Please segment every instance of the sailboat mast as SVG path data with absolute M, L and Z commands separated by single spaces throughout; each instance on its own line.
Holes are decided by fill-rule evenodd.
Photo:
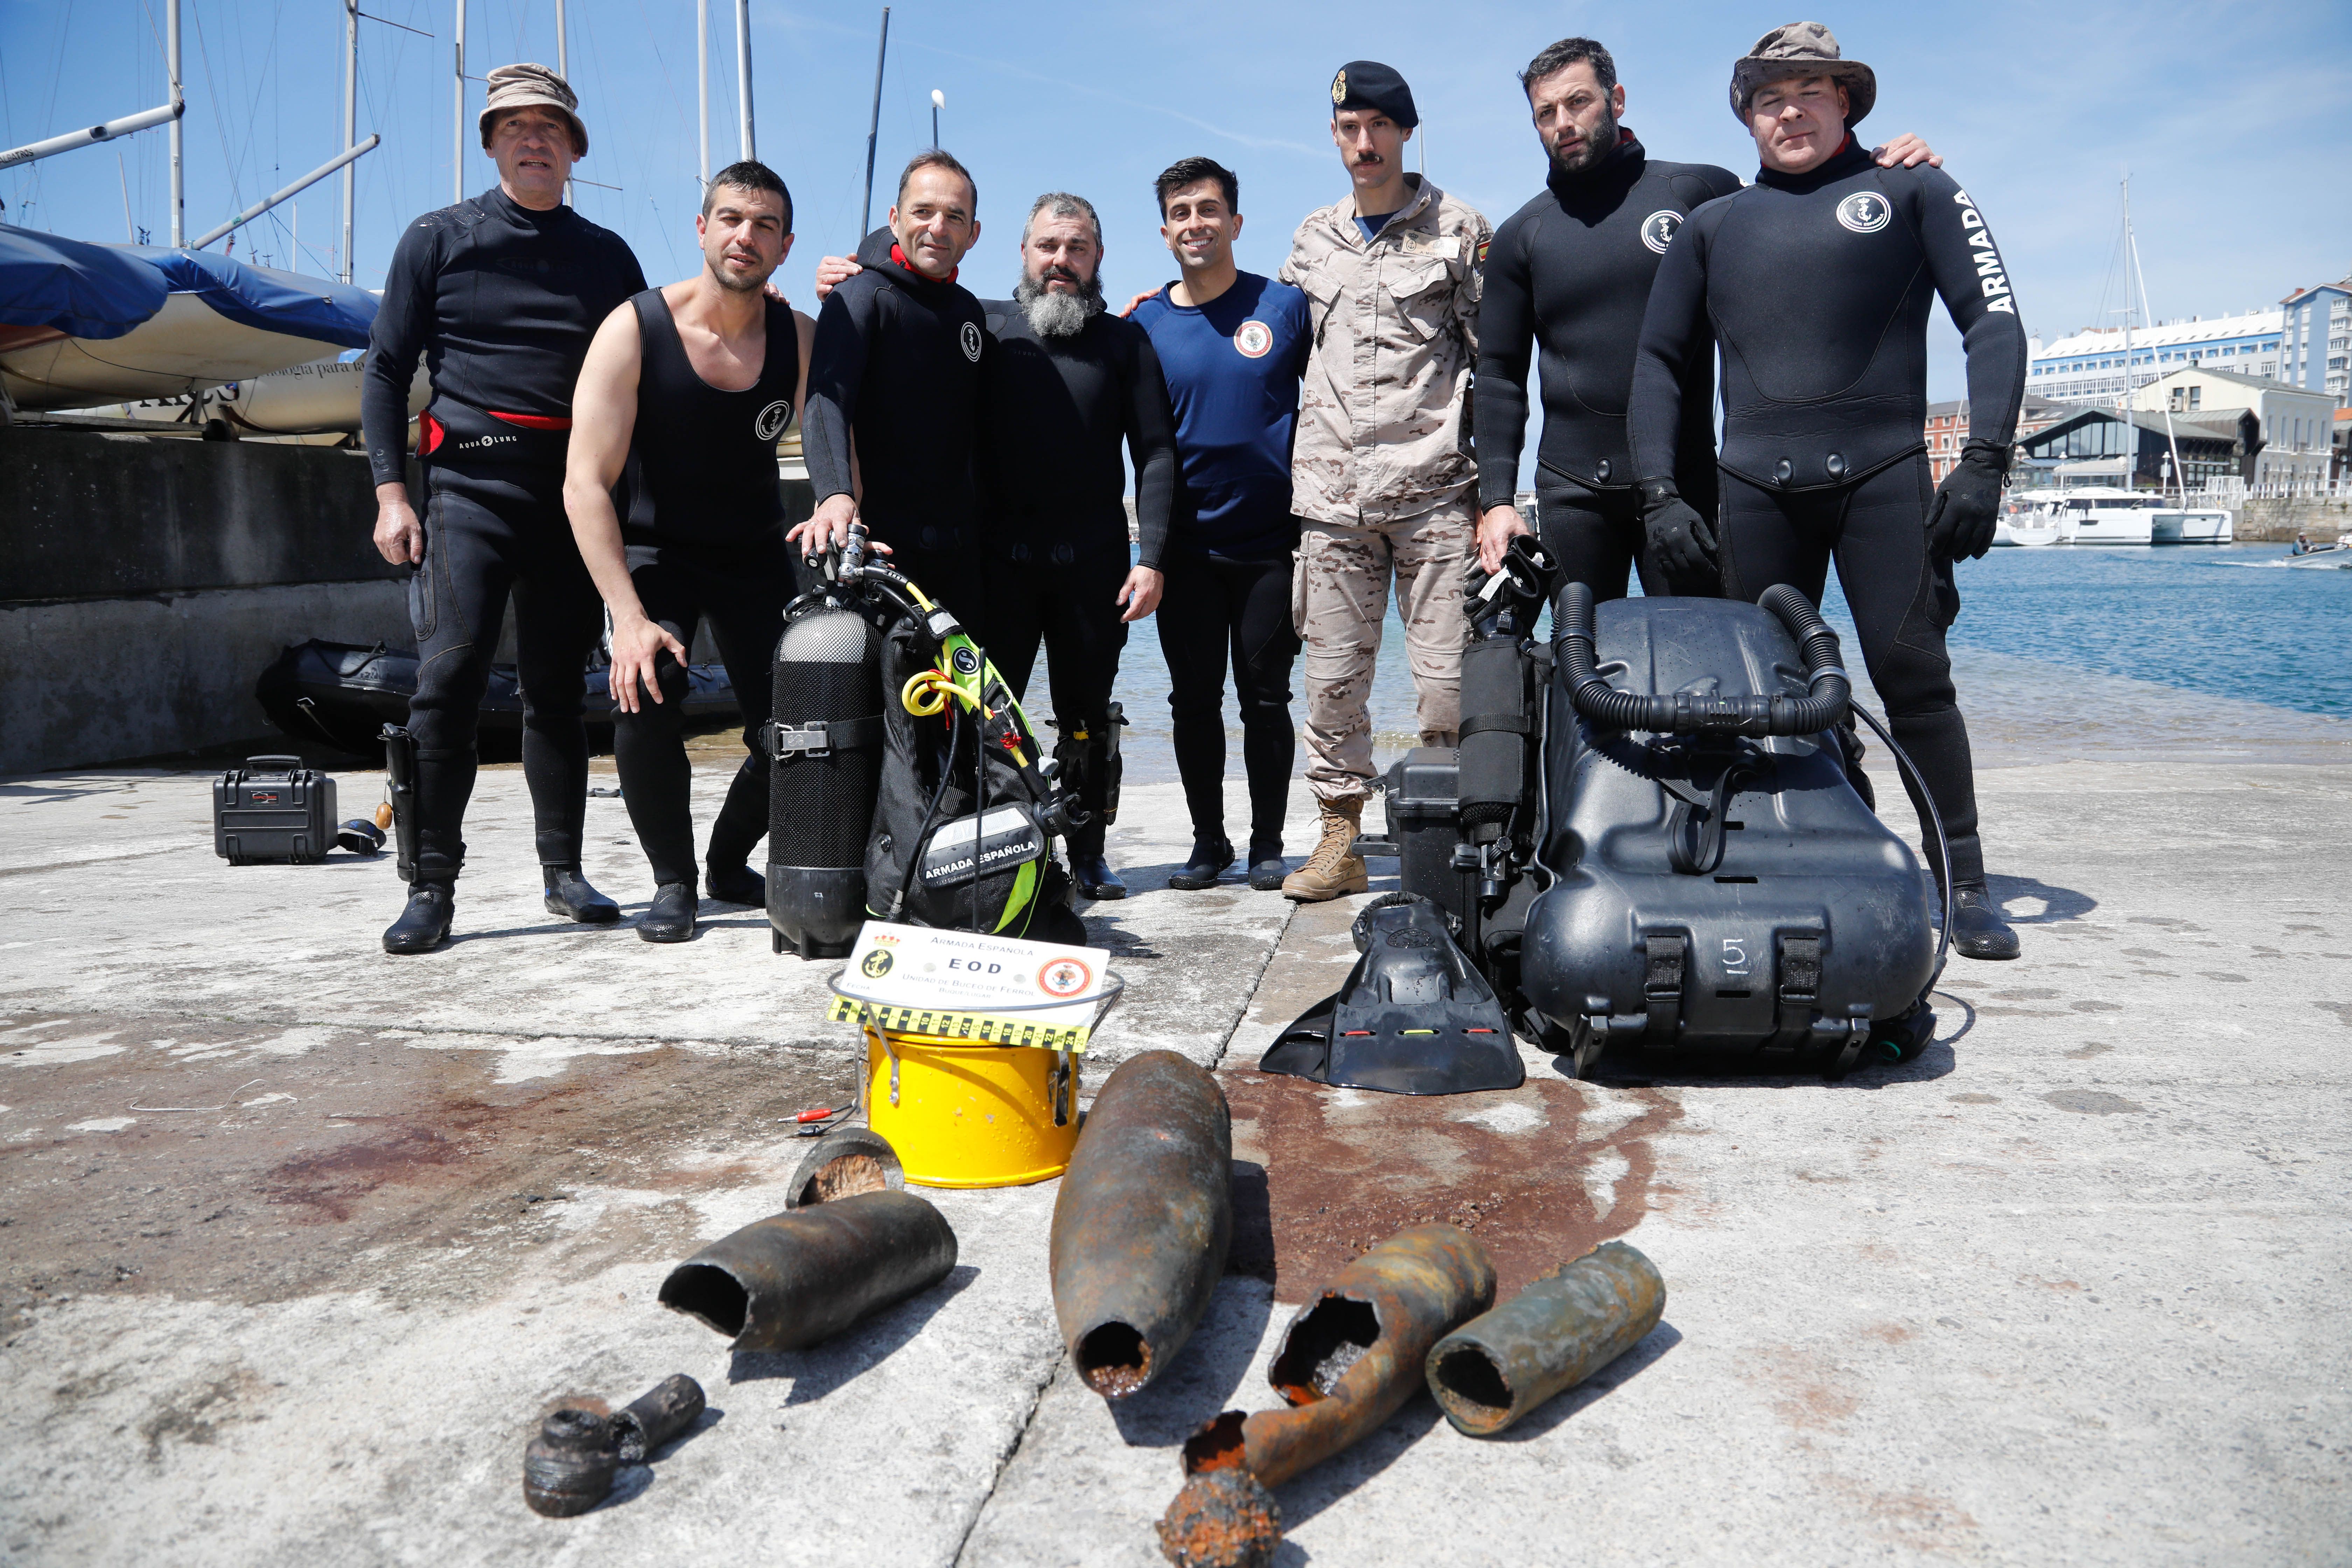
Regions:
M 566 23 L 565 0 L 555 0 L 554 7 L 556 32 L 557 74 L 568 82 L 568 32 Z
M 2179 485 L 2184 506 L 2186 502 L 2186 477 L 2179 452 L 2172 418 L 2170 401 L 2168 397 L 2163 406 L 2174 483 Z M 2139 298 L 2145 307 L 2147 297 L 2145 279 L 2137 245 L 2136 231 L 2131 226 L 2126 201 L 2125 234 L 2127 263 L 2132 277 L 2137 279 Z
M 175 116 L 170 124 L 170 244 L 176 248 L 184 244 L 184 201 L 183 117 Z M 175 106 L 183 102 L 181 22 L 180 0 L 169 0 L 167 17 L 167 63 L 172 101 Z
M 465 39 L 467 0 L 456 0 L 454 62 L 453 156 L 454 203 L 462 203 L 466 198 L 466 177 L 463 172 L 466 152 L 466 100 Z
M 702 185 L 708 188 L 710 174 L 709 127 L 709 0 L 697 0 L 699 175 Z
M 356 142 L 357 0 L 345 0 L 346 24 L 346 52 L 343 101 L 343 152 L 348 158 Z M 341 242 L 340 277 L 349 284 L 353 279 L 352 255 L 356 175 L 355 160 L 343 164 L 341 184 Z
M 747 162 L 756 158 L 754 125 L 749 0 L 736 0 L 736 25 L 739 101 L 740 120 L 740 157 Z
M 876 166 L 880 101 L 887 56 L 887 33 L 890 9 L 887 5 L 882 11 L 876 79 L 869 130 L 864 200 L 857 239 L 861 243 L 870 226 L 870 203 Z

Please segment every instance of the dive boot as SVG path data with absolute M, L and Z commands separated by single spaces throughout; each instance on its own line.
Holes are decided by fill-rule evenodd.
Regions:
M 1979 960 L 2013 960 L 2021 956 L 2021 943 L 1998 904 L 1992 900 L 1985 881 L 1957 882 L 1952 890 L 1952 917 L 1951 945 L 1961 956 Z
M 1202 890 L 1214 886 L 1222 873 L 1233 865 L 1235 856 L 1230 841 L 1221 837 L 1213 839 L 1196 838 L 1189 861 L 1181 870 L 1171 874 L 1168 884 L 1170 888 L 1181 890 Z
M 454 910 L 454 889 L 440 884 L 420 883 L 412 887 L 404 913 L 383 932 L 383 944 L 388 953 L 404 955 L 425 952 L 444 943 L 448 935 Z
M 1501 1000 L 1454 942 L 1448 916 L 1433 900 L 1421 895 L 1391 891 L 1371 900 L 1351 925 L 1354 942 L 1361 955 L 1340 991 L 1318 1003 L 1283 1033 L 1259 1063 L 1259 1070 L 1296 1075 L 1323 1083 L 1412 1095 L 1430 1095 L 1518 1088 L 1525 1070 Z
M 1360 831 L 1362 803 L 1360 799 L 1319 802 L 1321 839 L 1305 865 L 1280 882 L 1281 892 L 1295 901 L 1325 901 L 1339 896 L 1365 892 L 1370 883 L 1364 860 L 1352 848 Z
M 637 928 L 640 938 L 647 942 L 669 943 L 687 942 L 693 936 L 699 905 L 690 881 L 661 884 L 646 913 L 638 920 Z
M 715 901 L 764 910 L 767 903 L 766 880 L 761 874 L 751 870 L 747 864 L 738 863 L 730 866 L 709 865 L 706 871 L 705 889 L 708 896 Z
M 1279 837 L 1261 838 L 1254 835 L 1248 848 L 1247 873 L 1249 886 L 1255 890 L 1277 890 L 1283 887 L 1287 870 Z
M 581 923 L 607 924 L 618 921 L 621 912 L 617 904 L 596 890 L 584 879 L 579 861 L 566 864 L 542 864 L 544 890 L 543 904 L 548 912 L 567 917 Z
M 1112 900 L 1125 899 L 1129 890 L 1098 849 L 1083 853 L 1073 852 L 1071 856 L 1071 873 L 1078 891 L 1085 898 L 1094 900 Z

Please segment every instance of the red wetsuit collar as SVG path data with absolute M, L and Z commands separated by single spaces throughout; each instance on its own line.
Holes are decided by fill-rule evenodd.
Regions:
M 890 258 L 893 262 L 914 275 L 926 280 L 933 280 L 915 268 L 907 257 L 899 245 L 894 242 L 890 250 Z M 960 272 L 959 268 L 952 270 L 943 281 L 950 283 L 955 282 Z

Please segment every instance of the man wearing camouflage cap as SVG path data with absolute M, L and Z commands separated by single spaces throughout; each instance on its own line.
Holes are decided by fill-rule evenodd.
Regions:
M 589 145 L 572 88 L 545 66 L 518 63 L 492 70 L 478 129 L 500 181 L 483 195 L 419 217 L 402 236 L 389 268 L 362 376 L 362 428 L 379 502 L 373 542 L 388 563 L 415 565 L 407 591 L 420 664 L 404 740 L 393 743 L 413 790 L 399 831 L 412 886 L 406 909 L 383 939 L 393 953 L 426 952 L 446 940 L 465 849 L 460 827 L 476 777 L 478 714 L 510 598 L 516 613 L 518 675 L 524 703 L 523 768 L 532 801 L 546 910 L 579 922 L 612 924 L 621 911 L 584 880 L 581 864 L 588 769 L 583 669 L 602 631 L 602 604 L 575 543 L 562 497 L 574 384 L 598 324 L 646 283 L 627 243 L 563 205 L 571 168 Z M 433 397 L 421 417 L 418 456 L 427 473 L 427 507 L 420 522 L 404 481 L 408 390 L 421 355 L 428 366 Z
M 1302 391 L 1292 465 L 1294 510 L 1304 520 L 1293 587 L 1294 621 L 1304 642 L 1308 781 L 1318 800 L 1320 839 L 1306 865 L 1282 883 L 1291 900 L 1313 902 L 1366 889 L 1366 869 L 1352 847 L 1373 778 L 1369 700 L 1391 577 L 1396 584 L 1418 699 L 1417 725 L 1423 746 L 1456 744 L 1465 570 L 1475 548 L 1476 467 L 1470 447 L 1468 401 L 1482 269 L 1492 230 L 1481 214 L 1402 166 L 1402 150 L 1419 122 L 1411 90 L 1398 72 L 1378 62 L 1350 61 L 1331 79 L 1331 133 L 1354 185 L 1349 197 L 1311 214 L 1299 226 L 1279 279 L 1307 293 L 1316 343 Z

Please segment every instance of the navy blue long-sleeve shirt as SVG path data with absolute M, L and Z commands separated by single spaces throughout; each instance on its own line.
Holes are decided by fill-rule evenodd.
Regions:
M 488 462 L 562 467 L 574 386 L 594 332 L 611 311 L 647 285 L 627 242 L 563 205 L 545 213 L 524 206 L 496 187 L 466 202 L 424 215 L 404 232 L 388 271 L 362 374 L 362 429 L 375 483 L 403 480 L 409 392 L 420 356 L 426 363 L 433 392 L 425 446 L 435 463 Z

